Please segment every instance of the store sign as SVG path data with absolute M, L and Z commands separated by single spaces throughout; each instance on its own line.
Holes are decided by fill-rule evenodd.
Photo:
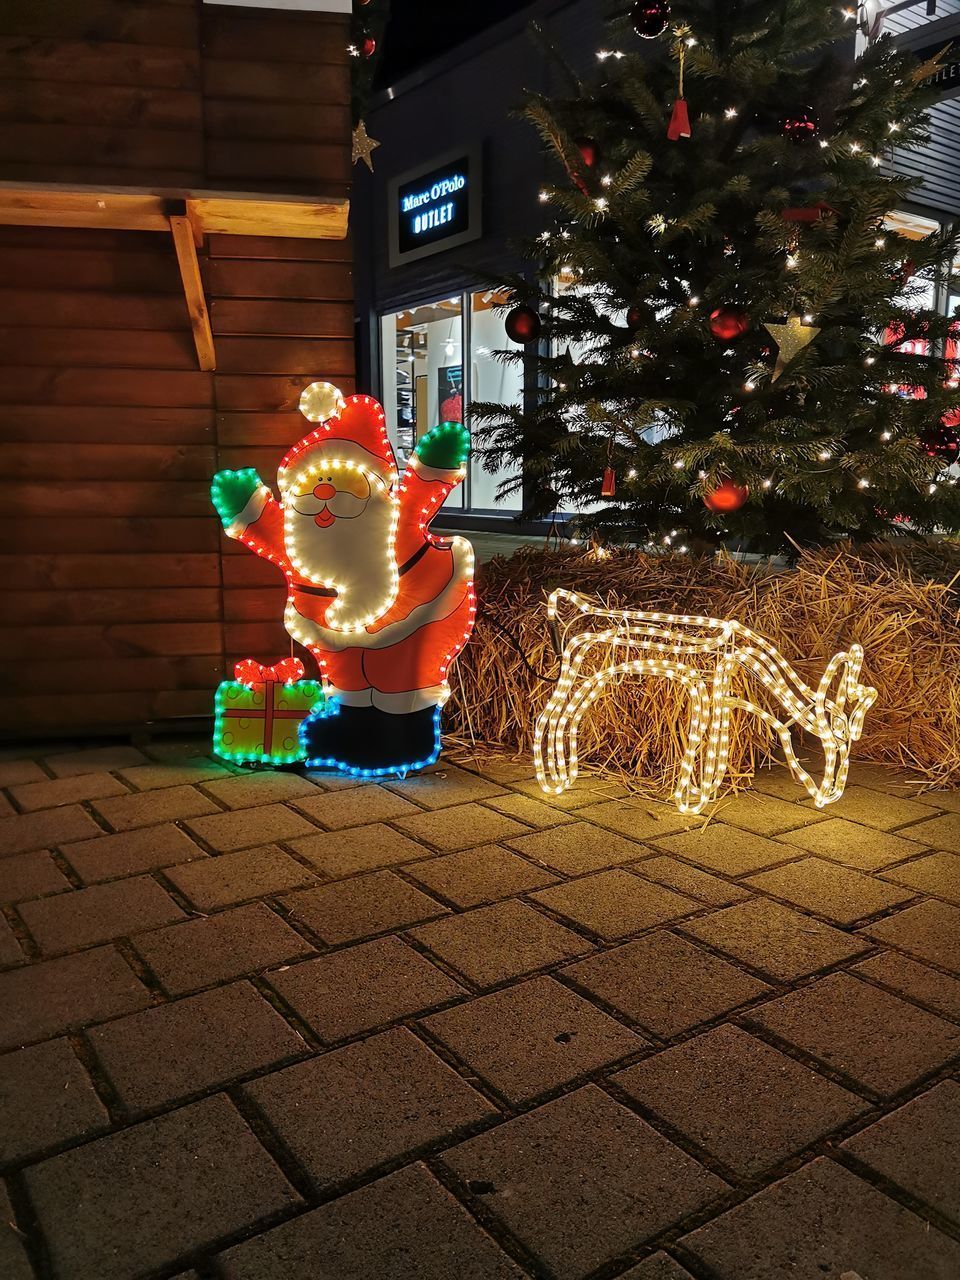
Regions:
M 924 86 L 934 88 L 941 99 L 948 99 L 960 96 L 960 50 L 948 42 L 942 41 L 920 48 L 914 48 L 910 50 L 918 59 L 921 65 L 942 54 L 940 62 L 936 71 L 924 81 Z
M 443 251 L 479 237 L 481 233 L 481 165 L 479 148 L 451 154 L 434 161 L 428 169 L 421 168 L 392 180 L 390 184 L 390 265 L 395 266 Z

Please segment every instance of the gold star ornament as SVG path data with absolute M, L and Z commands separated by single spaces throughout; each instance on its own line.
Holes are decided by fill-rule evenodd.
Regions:
M 778 345 L 778 355 L 771 381 L 776 381 L 790 362 L 821 332 L 819 327 L 803 323 L 802 318 L 799 314 L 790 314 L 784 324 L 765 323 L 764 326 Z
M 366 131 L 365 122 L 361 120 L 354 129 L 352 136 L 352 164 L 355 164 L 362 159 L 372 173 L 373 172 L 372 151 L 381 145 L 379 142 L 369 137 Z

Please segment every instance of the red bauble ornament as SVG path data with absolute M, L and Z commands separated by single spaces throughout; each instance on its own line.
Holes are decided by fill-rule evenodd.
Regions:
M 670 5 L 663 0 L 639 0 L 634 4 L 631 14 L 631 20 L 638 36 L 647 39 L 655 39 L 665 31 L 670 18 Z
M 634 305 L 628 308 L 625 318 L 626 327 L 633 333 L 642 326 L 643 314 L 641 309 L 638 305 Z
M 362 41 L 360 45 L 360 53 L 363 58 L 368 59 L 372 57 L 376 51 L 377 45 L 376 39 L 372 36 L 368 34 Z
M 820 127 L 819 117 L 811 107 L 797 107 L 788 111 L 781 117 L 780 126 L 783 135 L 799 145 L 818 138 Z
M 710 314 L 709 321 L 710 330 L 714 337 L 725 342 L 730 342 L 740 337 L 747 332 L 751 325 L 751 318 L 748 312 L 742 308 L 728 305 L 717 308 Z
M 960 434 L 954 425 L 960 420 L 958 413 L 947 413 L 940 423 L 923 431 L 919 438 L 920 447 L 928 456 L 937 458 L 949 464 L 960 460 Z
M 713 513 L 728 513 L 736 511 L 742 507 L 749 497 L 749 490 L 747 486 L 742 486 L 729 479 L 720 483 L 717 488 L 703 496 L 704 505 Z
M 603 474 L 601 490 L 601 497 L 606 498 L 611 498 L 615 496 L 616 492 L 616 475 L 614 467 L 608 464 L 605 468 Z
M 600 157 L 600 149 L 598 143 L 593 139 L 588 137 L 576 138 L 576 145 L 586 167 L 592 169 L 599 163 Z
M 517 343 L 526 344 L 538 340 L 541 334 L 542 326 L 541 318 L 534 309 L 526 305 L 520 305 L 513 308 L 505 318 L 505 328 L 508 338 Z

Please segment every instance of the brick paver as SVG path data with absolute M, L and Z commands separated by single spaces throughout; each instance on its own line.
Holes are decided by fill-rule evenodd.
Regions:
M 427 1280 L 519 1280 L 524 1275 L 422 1164 L 417 1163 L 222 1254 L 220 1264 L 229 1280 L 290 1280 L 291 1275 L 314 1276 L 319 1259 L 327 1275 L 355 1280 L 378 1280 L 401 1275 Z M 370 1232 L 370 1223 L 377 1223 L 376 1232 Z
M 604 1001 L 641 1026 L 666 1039 L 713 1019 L 750 1000 L 771 992 L 770 986 L 687 941 L 665 932 L 659 932 L 592 957 L 564 969 L 564 974 L 580 988 Z
M 89 884 L 173 865 L 206 856 L 205 852 L 179 828 L 171 823 L 66 844 L 62 849 L 63 857 L 84 883 Z
M 185 918 L 185 913 L 162 887 L 150 877 L 140 876 L 21 904 L 20 912 L 30 932 L 45 955 L 53 955 L 132 934 Z
M 58 1277 L 122 1280 L 170 1265 L 186 1253 L 202 1246 L 215 1247 L 220 1240 L 257 1222 L 265 1222 L 299 1204 L 299 1197 L 227 1098 L 220 1096 L 205 1100 L 47 1160 L 25 1172 L 26 1182 Z
M 421 776 L 370 783 L 317 772 L 240 770 L 211 758 L 207 741 L 53 749 L 0 760 L 0 1174 L 0 1276 L 40 1280 L 301 1280 L 329 1273 L 339 1280 L 522 1280 L 954 1280 L 960 1273 L 960 1103 L 960 791 L 922 794 L 893 771 L 856 765 L 843 802 L 818 812 L 782 769 L 761 773 L 756 787 L 695 818 L 594 775 L 558 798 L 540 792 L 528 761 L 449 759 Z
M 132 1112 L 151 1108 L 198 1093 L 211 1086 L 227 1084 L 254 1071 L 302 1056 L 308 1050 L 304 1041 L 249 983 L 242 982 L 211 990 L 121 1018 L 87 1032 L 89 1044 L 124 1105 Z
M 746 1019 L 877 1094 L 889 1096 L 960 1055 L 960 1026 L 950 1023 L 873 986 L 843 974 L 835 974 L 747 1012 Z
M 557 876 L 496 845 L 488 845 L 415 863 L 405 868 L 406 874 L 437 894 L 459 907 L 466 908 L 485 904 L 555 883 Z
M 40 850 L 0 859 L 0 903 L 21 901 L 26 899 L 64 891 L 71 887 L 70 882 L 57 865 L 48 851 Z
M 923 1203 L 932 1207 L 955 1226 L 960 1226 L 960 1161 L 956 1158 L 960 1145 L 960 1082 L 944 1081 L 925 1094 L 886 1116 L 843 1144 L 843 1149 Z
M 755 1176 L 867 1110 L 866 1102 L 737 1027 L 724 1025 L 649 1058 L 613 1077 L 616 1084 L 642 1107 L 654 1113 L 742 1179 Z
M 400 939 L 390 936 L 339 951 L 266 975 L 273 988 L 324 1041 L 335 1042 L 433 1008 L 465 994 L 463 988 Z
M 789 1277 L 859 1277 L 863 1280 L 949 1280 L 960 1272 L 960 1243 L 950 1239 L 855 1175 L 823 1158 L 781 1180 L 682 1239 L 680 1243 L 719 1280 L 785 1280 Z
M 329 1187 L 404 1154 L 412 1153 L 497 1114 L 493 1107 L 407 1029 L 396 1028 L 301 1064 L 294 1065 L 244 1087 L 286 1147 L 294 1154 L 317 1187 Z
M 294 920 L 304 925 L 326 943 L 332 945 L 373 937 L 378 934 L 428 920 L 447 913 L 449 908 L 403 880 L 392 871 L 379 871 L 291 894 L 283 899 L 283 904 Z
M 482 1183 L 485 1207 L 513 1231 L 557 1280 L 573 1280 L 643 1244 L 664 1229 L 697 1210 L 725 1189 L 725 1184 L 630 1111 L 591 1085 L 511 1121 L 446 1152 L 442 1159 L 467 1185 Z
M 539 969 L 590 950 L 590 945 L 586 940 L 522 903 L 511 900 L 443 919 L 410 931 L 412 936 L 472 982 L 486 986 Z
M 109 1116 L 88 1075 L 66 1039 L 56 1039 L 0 1056 L 0 1166 L 42 1154 L 67 1142 L 106 1128 L 109 1124 Z
M 424 1027 L 512 1103 L 525 1101 L 645 1048 L 649 1043 L 550 977 L 541 977 L 473 1000 L 423 1020 Z
M 133 946 L 165 991 L 172 995 L 182 994 L 311 954 L 313 947 L 264 903 L 257 902 L 222 911 L 208 918 L 191 920 L 139 935 L 133 940 Z

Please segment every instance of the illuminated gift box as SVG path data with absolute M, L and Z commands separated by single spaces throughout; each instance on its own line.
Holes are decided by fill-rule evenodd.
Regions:
M 291 763 L 305 758 L 299 739 L 299 726 L 306 717 L 325 702 L 320 681 L 303 680 L 304 668 L 299 659 L 289 657 L 273 667 L 265 667 L 250 658 L 235 664 L 235 680 L 222 682 L 217 690 L 215 706 L 214 752 L 235 762 L 253 761 L 274 764 Z

